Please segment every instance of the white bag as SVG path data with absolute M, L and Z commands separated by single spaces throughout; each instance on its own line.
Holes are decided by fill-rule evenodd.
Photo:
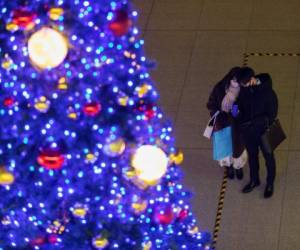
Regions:
M 217 111 L 211 118 L 208 122 L 203 134 L 203 136 L 207 138 L 208 139 L 210 139 L 212 135 L 214 126 L 216 121 L 217 116 L 220 112 L 221 111 Z M 211 125 L 212 120 L 213 122 Z

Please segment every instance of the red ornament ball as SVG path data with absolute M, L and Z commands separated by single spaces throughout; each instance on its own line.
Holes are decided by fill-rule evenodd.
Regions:
M 127 12 L 123 10 L 119 10 L 114 13 L 115 17 L 112 22 L 109 23 L 109 30 L 116 36 L 122 36 L 128 33 L 129 30 L 132 25 L 132 21 L 130 20 Z
M 48 241 L 50 244 L 54 244 L 58 242 L 58 238 L 57 235 L 53 234 L 52 234 L 48 236 Z
M 33 247 L 37 247 L 36 246 L 38 247 L 44 245 L 46 243 L 46 239 L 43 237 L 38 237 L 30 241 L 30 245 Z
M 13 97 L 9 97 L 5 98 L 3 102 L 6 107 L 10 107 L 13 106 L 13 103 L 14 105 L 15 101 Z
M 145 112 L 145 116 L 147 119 L 148 120 L 152 119 L 155 115 L 155 111 L 151 108 L 147 109 Z
M 178 220 L 181 221 L 183 221 L 188 215 L 189 212 L 187 211 L 189 210 L 183 209 L 179 212 L 178 216 Z
M 96 116 L 101 110 L 101 105 L 99 103 L 95 102 L 90 102 L 92 103 L 85 104 L 85 106 L 83 108 L 84 113 L 88 116 Z
M 34 22 L 37 16 L 36 13 L 34 13 L 30 11 L 23 8 L 12 11 L 14 12 L 13 13 L 12 22 L 13 23 L 17 25 L 21 28 L 27 28 L 31 26 L 34 26 Z
M 49 148 L 51 149 L 46 149 L 41 152 L 40 153 L 37 159 L 38 163 L 41 165 L 45 168 L 51 170 L 55 170 L 59 169 L 63 166 L 65 159 L 64 157 L 59 150 Z
M 138 109 L 139 111 L 144 113 L 145 119 L 148 120 L 152 119 L 156 114 L 155 107 L 151 104 L 143 104 L 138 107 Z
M 155 221 L 160 224 L 164 225 L 168 225 L 169 224 L 173 221 L 174 217 L 174 215 L 173 211 L 171 207 L 167 207 L 166 209 L 161 210 L 157 210 L 157 211 L 154 216 Z

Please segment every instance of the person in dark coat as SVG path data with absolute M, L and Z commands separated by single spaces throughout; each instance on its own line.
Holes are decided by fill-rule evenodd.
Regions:
M 266 185 L 263 197 L 268 198 L 272 196 L 274 191 L 274 183 L 276 172 L 276 165 L 275 158 L 273 153 L 269 153 L 263 148 L 262 144 L 261 137 L 269 126 L 273 123 L 277 115 L 278 109 L 278 102 L 276 94 L 272 87 L 272 80 L 269 74 L 266 73 L 255 75 L 254 70 L 249 67 L 242 67 L 237 74 L 237 80 L 241 86 L 241 89 L 237 101 L 239 112 L 237 120 L 241 127 L 241 131 L 249 157 L 250 177 L 250 182 L 243 188 L 242 192 L 245 193 L 251 192 L 254 188 L 260 185 L 259 170 L 259 149 L 262 151 L 265 161 L 267 172 Z
M 224 78 L 215 85 L 210 95 L 208 100 L 207 107 L 212 117 L 217 111 L 221 112 L 217 115 L 216 122 L 214 127 L 214 131 L 220 130 L 228 126 L 232 126 L 233 146 L 233 156 L 224 158 L 219 161 L 219 165 L 222 167 L 226 167 L 227 171 L 227 176 L 231 179 L 233 179 L 235 174 L 238 179 L 243 179 L 243 172 L 242 167 L 246 164 L 247 160 L 247 154 L 243 143 L 241 139 L 240 133 L 237 125 L 235 121 L 232 116 L 232 108 L 240 90 L 240 86 L 236 81 L 235 77 L 240 67 L 233 67 L 224 77 Z

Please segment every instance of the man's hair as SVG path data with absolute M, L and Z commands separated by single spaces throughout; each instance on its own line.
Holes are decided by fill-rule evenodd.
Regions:
M 255 73 L 253 69 L 249 67 L 242 67 L 237 73 L 236 79 L 237 77 L 237 82 L 240 84 L 244 84 L 248 83 L 251 79 L 251 78 L 255 76 Z
M 234 78 L 236 78 L 238 72 L 240 68 L 241 67 L 233 67 L 233 69 L 232 67 L 226 75 L 225 75 L 221 81 L 219 81 L 219 85 L 220 84 L 226 88 L 230 85 L 230 81 Z

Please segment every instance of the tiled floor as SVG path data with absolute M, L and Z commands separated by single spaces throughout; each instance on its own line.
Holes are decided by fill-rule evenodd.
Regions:
M 213 231 L 218 196 L 223 172 L 211 158 L 211 144 L 200 135 L 209 117 L 205 105 L 212 86 L 233 66 L 242 64 L 244 53 L 260 52 L 265 53 L 300 53 L 300 0 L 133 0 L 140 14 L 139 27 L 144 38 L 147 58 L 157 60 L 157 68 L 152 73 L 152 77 L 157 84 L 161 97 L 160 103 L 169 118 L 173 119 L 177 144 L 185 152 L 185 160 L 183 167 L 186 175 L 185 183 L 195 194 L 193 208 L 202 230 Z M 225 199 L 225 203 L 217 245 L 218 250 L 300 250 L 300 214 L 298 213 L 300 205 L 300 117 L 300 85 L 299 56 L 265 56 L 250 56 L 248 64 L 257 70 L 271 73 L 280 102 L 279 115 L 288 138 L 276 152 L 278 171 L 274 197 L 269 200 L 262 199 L 263 185 L 248 195 L 241 194 L 240 190 L 247 180 L 229 182 Z M 262 166 L 261 173 L 264 180 L 264 170 Z

